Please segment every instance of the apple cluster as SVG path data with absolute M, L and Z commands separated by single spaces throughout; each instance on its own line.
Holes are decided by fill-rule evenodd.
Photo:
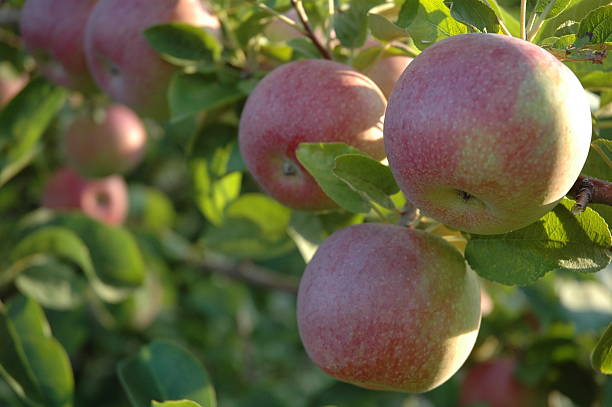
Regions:
M 406 198 L 429 217 L 460 231 L 477 234 L 502 234 L 530 225 L 553 208 L 572 187 L 586 160 L 591 138 L 591 115 L 583 88 L 572 72 L 552 55 L 532 43 L 498 34 L 466 34 L 449 37 L 431 46 L 400 68 L 394 80 L 392 66 L 372 67 L 370 73 L 385 78 L 375 82 L 345 64 L 324 60 L 299 60 L 280 66 L 267 75 L 250 94 L 240 118 L 239 148 L 250 173 L 265 192 L 290 208 L 313 211 L 332 210 L 338 207 L 296 158 L 296 148 L 303 142 L 344 142 L 380 160 L 387 156 L 390 169 Z M 304 272 L 299 288 L 297 311 L 299 332 L 306 351 L 315 364 L 334 378 L 370 389 L 415 392 L 430 391 L 453 375 L 465 362 L 475 342 L 481 319 L 479 280 L 456 249 L 437 236 L 416 229 L 380 223 L 364 223 L 335 231 L 319 248 Z M 468 394 L 464 400 L 480 400 Z
M 116 174 L 123 174 L 135 167 L 142 159 L 146 146 L 147 134 L 139 115 L 159 119 L 168 118 L 168 108 L 166 95 L 169 81 L 176 68 L 161 59 L 144 38 L 143 30 L 153 25 L 174 21 L 182 22 L 203 27 L 216 36 L 220 36 L 220 23 L 198 0 L 161 1 L 137 0 L 28 0 L 23 6 L 20 21 L 20 29 L 25 48 L 35 59 L 39 70 L 49 81 L 89 96 L 98 87 L 110 97 L 113 103 L 103 106 L 86 107 L 69 125 L 62 141 L 67 167 L 59 170 L 50 178 L 44 192 L 43 205 L 53 209 L 81 209 L 93 217 L 112 224 L 121 223 L 127 214 L 127 190 L 124 180 Z M 11 88 L 0 86 L 2 97 L 7 98 L 15 93 L 16 85 Z

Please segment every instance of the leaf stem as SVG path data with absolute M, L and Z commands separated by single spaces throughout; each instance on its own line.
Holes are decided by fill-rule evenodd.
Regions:
M 555 3 L 555 0 L 551 0 L 547 5 L 543 12 L 539 15 L 536 21 L 534 26 L 530 30 L 527 36 L 527 41 L 532 41 L 537 34 L 544 22 L 546 18 L 547 18 Z
M 305 11 L 301 0 L 291 0 L 293 7 L 296 11 L 301 22 L 303 26 L 307 37 L 310 38 L 313 43 L 320 53 L 325 59 L 332 60 L 331 54 L 329 52 L 321 43 L 318 38 L 314 34 L 312 28 L 308 22 L 308 18 Z

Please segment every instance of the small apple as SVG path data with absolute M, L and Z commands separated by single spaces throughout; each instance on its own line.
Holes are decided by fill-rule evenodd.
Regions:
M 369 77 L 379 86 L 386 98 L 388 99 L 397 81 L 405 69 L 412 60 L 412 58 L 405 56 L 388 56 L 383 57 L 366 68 L 363 73 Z
M 441 238 L 425 232 L 394 225 L 369 223 L 344 228 L 331 235 L 320 247 L 304 272 L 298 291 L 297 316 L 299 333 L 305 348 L 312 361 L 324 371 L 336 379 L 371 389 L 410 392 L 423 392 L 433 389 L 447 380 L 461 367 L 474 345 L 480 326 L 480 287 L 475 273 L 467 268 L 461 254 Z
M 291 62 L 275 69 L 260 82 L 248 98 L 240 119 L 239 134 L 240 151 L 248 169 L 261 187 L 271 196 L 289 207 L 305 210 L 323 210 L 338 207 L 333 201 L 325 195 L 314 179 L 298 162 L 295 151 L 301 142 L 343 142 L 362 150 L 378 160 L 383 159 L 385 155 L 382 137 L 382 123 L 386 105 L 386 101 L 380 89 L 368 78 L 343 64 L 326 60 L 311 59 Z
M 50 209 L 67 211 L 72 210 L 80 210 L 94 219 L 113 225 L 121 224 L 127 215 L 128 205 L 128 196 L 127 187 L 123 179 L 119 175 L 97 180 L 90 180 L 83 178 L 69 168 L 64 168 L 57 171 L 48 179 L 43 192 L 42 206 Z
M 87 91 L 93 88 L 94 84 L 88 70 L 83 49 L 85 26 L 91 11 L 98 0 L 28 0 L 22 8 L 20 18 L 20 28 L 23 42 L 26 48 L 35 58 L 41 72 L 46 78 L 55 83 L 68 88 Z
M 28 81 L 27 75 L 23 74 L 18 74 L 12 69 L 4 65 L 0 65 L 0 109 L 2 108 L 25 87 Z
M 69 165 L 82 175 L 92 177 L 103 177 L 115 174 L 125 173 L 137 165 L 142 159 L 146 145 L 147 137 L 146 131 L 140 119 L 131 109 L 121 105 L 110 105 L 101 112 L 101 117 L 86 115 L 78 117 L 70 124 L 63 140 L 63 146 Z
M 162 60 L 143 35 L 145 29 L 157 24 L 172 22 L 180 22 L 202 27 L 215 36 L 220 37 L 220 22 L 203 5 L 200 0 L 99 0 L 91 15 L 86 27 L 85 48 L 88 65 L 99 87 L 103 90 L 114 100 L 130 107 L 143 115 L 163 120 L 168 116 L 167 91 L 170 80 L 176 69 L 170 64 Z
M 534 405 L 534 398 L 528 388 L 522 384 L 514 377 L 513 373 L 516 367 L 516 361 L 509 357 L 501 357 L 481 363 L 475 365 L 469 369 L 461 384 L 460 397 L 460 406 L 470 406 L 478 403 L 485 404 L 490 407 L 526 407 Z
M 451 36 L 427 48 L 410 63 L 397 83 L 389 101 L 385 120 L 384 137 L 389 164 L 400 187 L 409 200 L 427 215 L 454 228 L 477 234 L 501 234 L 529 225 L 551 210 L 567 193 L 577 178 L 586 160 L 591 140 L 591 116 L 584 90 L 576 77 L 566 66 L 545 50 L 529 42 L 503 35 L 478 33 Z

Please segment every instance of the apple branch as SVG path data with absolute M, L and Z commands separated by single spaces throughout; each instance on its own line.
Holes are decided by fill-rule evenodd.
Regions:
M 291 0 L 292 6 L 296 11 L 299 18 L 306 32 L 307 37 L 311 40 L 322 56 L 326 59 L 331 60 L 332 58 L 329 52 L 321 43 L 315 35 L 308 21 L 308 18 L 302 4 L 300 0 Z
M 577 180 L 568 193 L 568 195 L 576 200 L 576 203 L 572 209 L 572 213 L 577 214 L 583 212 L 589 203 L 612 205 L 612 182 L 590 177 L 583 176 L 579 176 Z

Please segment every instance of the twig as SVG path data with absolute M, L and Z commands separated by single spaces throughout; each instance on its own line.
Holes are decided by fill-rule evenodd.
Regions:
M 257 285 L 266 288 L 283 291 L 293 294 L 297 293 L 299 281 L 296 278 L 278 273 L 246 261 L 236 264 L 216 256 L 208 255 L 196 265 L 209 272 L 221 274 L 233 279 Z
M 308 36 L 308 34 L 302 27 L 302 26 L 290 18 L 280 13 L 279 12 L 263 3 L 255 2 L 255 6 L 258 7 L 276 17 L 286 24 L 290 26 L 299 32 L 303 35 Z
M 576 200 L 576 203 L 572 209 L 572 213 L 577 214 L 583 212 L 589 203 L 612 205 L 612 182 L 580 175 L 568 193 L 568 195 Z
M 314 34 L 312 28 L 308 22 L 308 18 L 302 5 L 301 1 L 297 0 L 291 0 L 292 6 L 296 11 L 299 18 L 306 32 L 307 37 L 310 38 L 313 43 L 323 57 L 327 59 L 331 60 L 332 58 L 328 50 L 325 48 Z

